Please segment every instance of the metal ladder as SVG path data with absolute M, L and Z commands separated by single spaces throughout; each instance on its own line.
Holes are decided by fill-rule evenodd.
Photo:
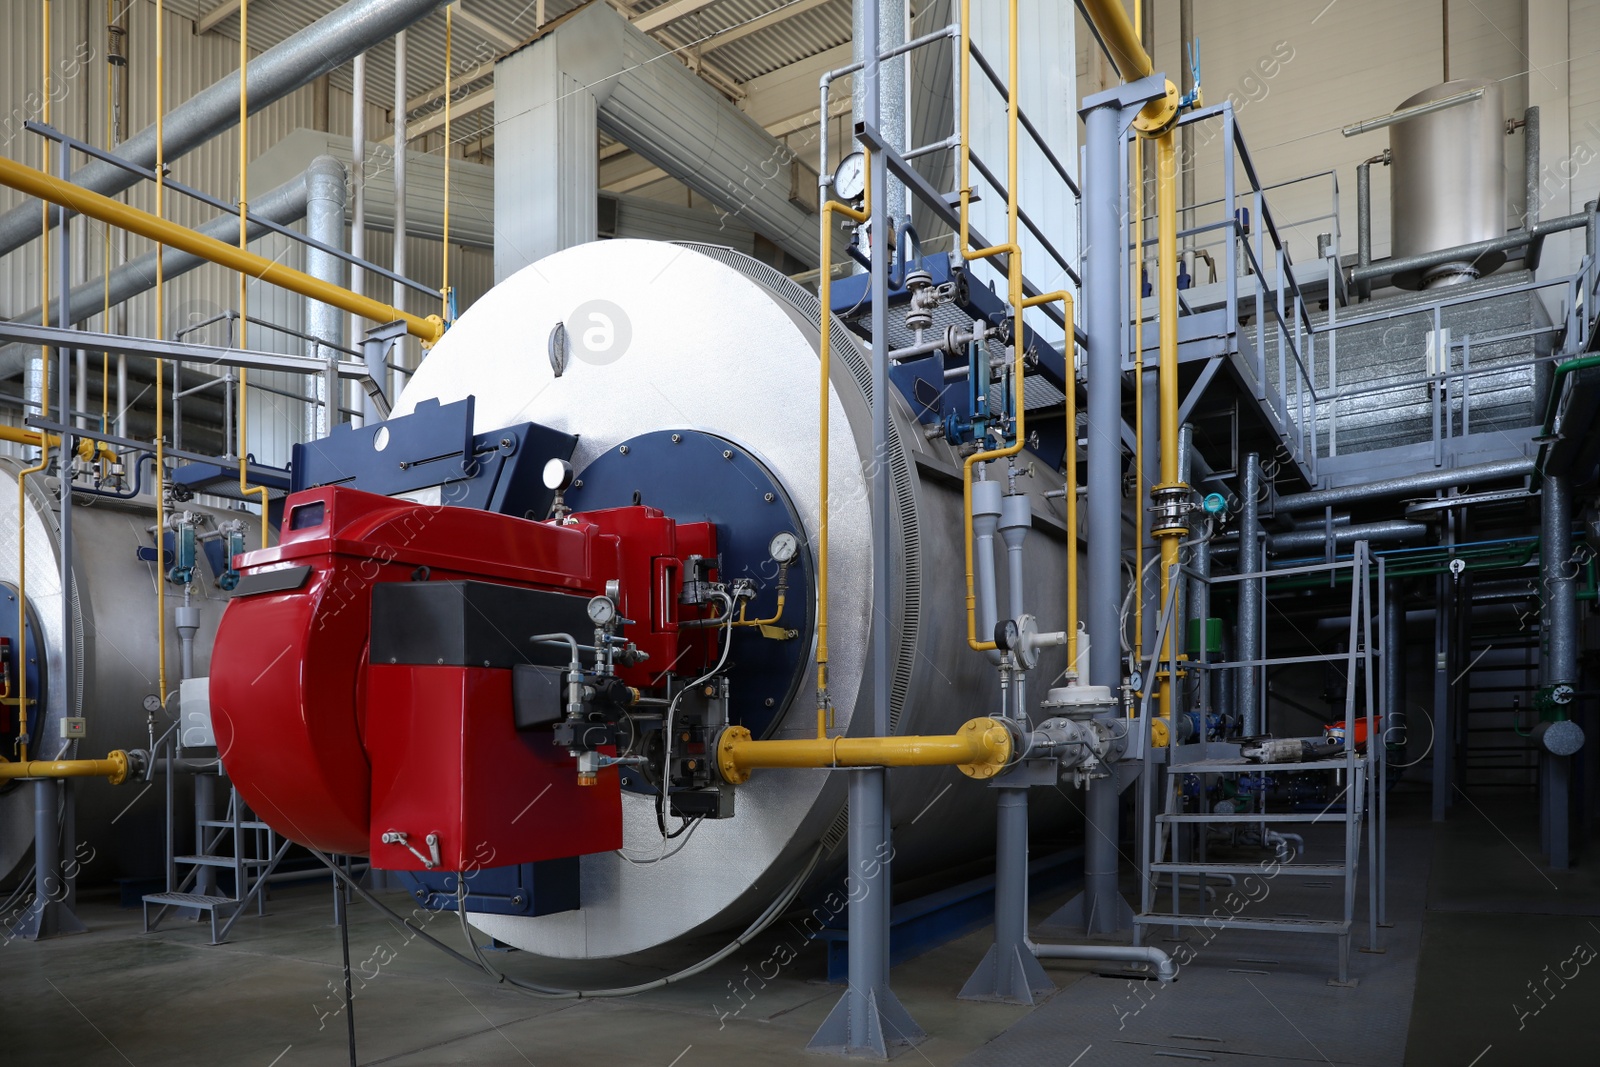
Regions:
M 292 843 L 279 837 L 267 824 L 256 819 L 230 783 L 226 817 L 212 819 L 205 803 L 197 803 L 195 823 L 195 854 L 174 854 L 170 802 L 167 864 L 168 890 L 143 895 L 143 932 L 152 932 L 172 909 L 209 917 L 212 946 L 224 943 L 231 928 L 254 899 L 257 915 L 265 915 L 265 886 Z M 219 868 L 233 871 L 233 896 L 217 892 L 215 873 Z M 180 882 L 176 876 L 179 867 L 189 868 Z
M 1136 944 L 1150 927 L 1229 929 L 1332 935 L 1338 939 L 1338 984 L 1348 984 L 1349 951 L 1365 824 L 1371 855 L 1379 855 L 1376 820 L 1366 818 L 1377 798 L 1378 780 L 1368 756 L 1347 743 L 1341 756 L 1305 762 L 1264 764 L 1243 759 L 1237 743 L 1201 742 L 1159 749 L 1147 746 L 1143 822 L 1141 909 L 1134 918 Z M 1211 665 L 1213 669 L 1273 664 L 1342 661 L 1346 664 L 1345 737 L 1353 740 L 1358 722 L 1365 719 L 1368 753 L 1382 752 L 1383 745 L 1374 718 L 1374 629 L 1369 560 L 1366 542 L 1359 542 L 1352 559 L 1271 571 L 1272 576 L 1349 568 L 1351 579 L 1351 625 L 1347 652 L 1323 655 L 1282 657 Z M 1326 825 L 1331 822 L 1342 826 L 1342 856 L 1338 862 L 1298 862 L 1294 855 L 1256 862 L 1216 862 L 1206 858 L 1207 834 L 1212 827 L 1258 828 L 1264 844 L 1277 827 L 1295 824 Z M 1206 811 L 1208 788 L 1216 775 L 1296 775 L 1335 774 L 1341 786 L 1333 799 L 1317 810 L 1268 810 L 1264 790 L 1254 790 L 1249 811 Z M 1282 877 L 1343 881 L 1342 905 L 1337 916 L 1268 913 L 1261 906 L 1271 899 L 1272 882 Z M 1203 905 L 1209 884 L 1221 888 L 1224 879 L 1238 880 L 1246 889 L 1228 894 L 1229 902 L 1197 910 L 1183 911 L 1182 893 L 1198 891 Z M 1369 879 L 1369 948 L 1377 952 L 1379 875 Z M 1183 783 L 1187 775 L 1199 776 L 1199 811 L 1185 810 Z M 1153 804 L 1153 770 L 1166 763 L 1161 810 Z M 1158 882 L 1163 875 L 1171 879 L 1170 909 L 1159 911 Z M 1198 829 L 1195 856 L 1184 856 L 1182 827 Z M 1265 577 L 1269 571 L 1214 577 L 1213 582 Z M 1365 688 L 1365 713 L 1357 715 L 1357 684 Z M 1198 886 L 1180 884 L 1184 875 L 1197 876 Z M 1259 901 L 1250 880 L 1261 887 Z

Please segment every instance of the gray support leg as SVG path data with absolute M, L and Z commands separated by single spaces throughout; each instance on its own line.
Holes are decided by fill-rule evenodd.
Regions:
M 1444 822 L 1450 803 L 1450 757 L 1453 745 L 1449 709 L 1449 642 L 1451 609 L 1448 578 L 1437 578 L 1437 607 L 1435 615 L 1432 760 L 1432 821 Z
M 981 963 L 960 992 L 961 999 L 1032 1005 L 1036 996 L 1054 990 L 1054 984 L 1027 945 L 1028 789 L 1024 787 L 1000 787 L 998 791 L 996 876 L 995 887 L 995 939 Z
M 69 907 L 67 883 L 63 877 L 59 848 L 58 825 L 63 797 L 62 783 L 55 779 L 32 779 L 35 808 L 35 870 L 34 874 L 35 894 L 33 903 L 9 930 L 9 936 L 33 940 L 86 932 L 87 928 Z

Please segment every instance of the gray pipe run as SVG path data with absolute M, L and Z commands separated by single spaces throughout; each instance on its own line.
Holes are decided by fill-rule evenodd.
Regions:
M 1541 186 L 1540 135 L 1540 107 L 1535 105 L 1526 108 L 1523 123 L 1525 143 L 1525 202 L 1524 227 L 1531 227 L 1539 221 L 1542 196 Z
M 1330 507 L 1340 507 L 1362 502 L 1398 497 L 1413 493 L 1427 493 L 1440 489 L 1525 477 L 1534 473 L 1534 461 L 1529 458 L 1497 461 L 1452 469 L 1445 469 L 1397 478 L 1321 490 L 1316 490 L 1279 496 L 1274 502 L 1277 514 Z
M 248 64 L 247 89 L 251 113 L 256 113 L 442 7 L 445 0 L 354 0 L 273 46 Z M 239 113 L 239 80 L 237 72 L 225 76 L 172 110 L 164 117 L 165 161 L 172 162 L 237 124 Z M 71 174 L 71 182 L 109 197 L 140 182 L 138 175 L 109 162 L 95 159 Z M 0 216 L 0 257 L 9 254 L 40 235 L 40 210 L 31 200 Z M 115 156 L 149 169 L 156 165 L 156 128 L 153 124 L 116 147 Z
M 1536 270 L 1541 256 L 1544 239 L 1552 234 L 1588 226 L 1590 217 L 1585 211 L 1550 220 L 1538 222 L 1524 229 L 1486 240 L 1401 258 L 1390 258 L 1350 269 L 1349 282 L 1352 287 L 1368 289 L 1398 274 L 1422 270 L 1462 260 L 1472 261 L 1488 254 L 1512 251 L 1527 246 L 1523 260 L 1526 270 Z
M 287 225 L 304 218 L 307 207 L 307 179 L 303 174 L 264 194 L 249 205 L 250 214 L 280 225 Z M 151 251 L 113 270 L 109 277 L 111 307 L 115 307 L 153 288 L 156 280 L 156 251 Z M 77 325 L 101 313 L 104 307 L 106 279 L 96 278 L 74 288 L 69 299 L 70 325 Z M 196 256 L 167 247 L 161 255 L 164 280 L 169 282 L 208 262 Z M 34 346 L 12 344 L 0 347 L 0 380 L 22 373 Z M 196 228 L 198 232 L 236 246 L 238 242 L 238 219 L 232 215 L 221 215 Z M 39 324 L 41 320 L 39 307 L 12 319 L 23 324 Z M 246 231 L 252 240 L 270 232 L 265 225 L 251 223 Z M 330 157 L 319 157 L 312 166 L 323 160 L 338 164 Z
M 527 47 L 558 49 L 560 67 L 594 98 L 599 128 L 809 266 L 818 259 L 818 216 L 792 200 L 792 150 L 722 96 L 663 47 L 605 4 L 591 4 Z M 891 143 L 899 137 L 897 131 L 884 130 Z
M 1431 529 L 1425 524 L 1401 520 L 1392 520 L 1354 525 L 1335 525 L 1331 532 L 1335 547 L 1343 547 L 1361 540 L 1384 542 L 1416 540 L 1426 537 Z M 1329 539 L 1329 530 L 1311 527 L 1268 536 L 1268 547 L 1275 554 L 1325 548 Z
M 342 163 L 330 156 L 319 156 L 308 166 L 305 177 L 307 193 L 306 228 L 308 237 L 338 249 L 345 242 L 345 212 L 347 196 L 347 173 Z M 308 376 L 305 386 L 308 399 L 304 412 L 304 440 L 311 441 L 326 437 L 340 420 L 339 412 L 343 399 L 343 387 L 334 368 L 331 373 Z M 303 333 L 320 340 L 304 342 L 306 356 L 326 359 L 332 364 L 337 362 L 341 353 L 319 342 L 343 347 L 345 315 L 340 308 L 306 297 L 304 304 Z M 306 274 L 341 287 L 345 284 L 344 261 L 329 253 L 307 245 L 305 263 Z
M 1106 191 L 1099 199 L 1087 199 L 1082 223 L 1085 238 L 1084 301 L 1088 367 L 1087 530 L 1088 576 L 1084 616 L 1091 638 L 1088 684 L 1107 686 L 1114 692 L 1121 686 L 1120 607 L 1122 600 L 1121 418 L 1122 400 L 1121 341 L 1124 328 L 1121 305 L 1123 226 L 1121 196 Z M 1119 896 L 1117 853 L 1119 796 L 1108 782 L 1087 791 L 1084 887 L 1079 903 L 1082 925 L 1090 935 L 1113 933 L 1124 927 L 1125 904 Z M 1085 187 L 1105 191 L 1122 188 L 1120 107 L 1112 103 L 1085 112 Z
M 1240 573 L 1260 572 L 1265 569 L 1265 550 L 1261 535 L 1258 507 L 1263 491 L 1261 466 L 1256 452 L 1246 455 L 1243 478 L 1238 567 Z M 1254 578 L 1239 582 L 1236 648 L 1237 658 L 1246 661 L 1261 660 L 1264 579 Z M 1236 687 L 1237 705 L 1242 718 L 1242 731 L 1245 736 L 1255 736 L 1262 730 L 1260 666 L 1237 667 Z
M 1578 621 L 1575 580 L 1578 569 L 1573 551 L 1572 532 L 1573 507 L 1570 484 L 1566 476 L 1547 476 L 1543 482 L 1541 498 L 1540 578 L 1544 592 L 1542 608 L 1543 648 L 1541 658 L 1541 680 L 1545 685 L 1572 684 L 1578 680 Z

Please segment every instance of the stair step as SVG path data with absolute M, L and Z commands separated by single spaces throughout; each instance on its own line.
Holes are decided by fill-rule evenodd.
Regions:
M 1181 874 L 1257 874 L 1267 878 L 1281 875 L 1298 876 L 1343 876 L 1346 867 L 1342 864 L 1289 863 L 1277 865 L 1270 873 L 1263 869 L 1263 863 L 1236 863 L 1220 862 L 1216 863 L 1182 861 L 1151 863 L 1151 869 L 1160 872 L 1173 872 Z
M 236 864 L 235 858 L 217 855 L 179 855 L 173 858 L 179 864 L 233 868 Z M 270 860 L 257 858 L 245 858 L 237 862 L 246 867 L 252 867 L 265 866 Z
M 1159 813 L 1156 817 L 1158 822 L 1172 823 L 1176 822 L 1235 823 L 1252 824 L 1266 822 L 1321 822 L 1334 823 L 1347 821 L 1347 813 L 1343 811 L 1323 811 L 1294 813 L 1284 812 L 1229 814 L 1205 813 Z
M 160 892 L 144 895 L 142 899 L 146 904 L 156 904 L 195 908 L 201 910 L 212 910 L 241 903 L 232 897 L 176 892 Z
M 198 824 L 205 827 L 220 828 L 232 828 L 234 824 L 229 820 L 197 820 Z M 242 821 L 239 825 L 239 829 L 258 830 L 267 830 L 271 827 L 264 822 L 254 821 Z
M 1202 914 L 1171 914 L 1149 913 L 1134 916 L 1134 923 L 1141 925 L 1174 925 L 1216 928 L 1220 927 L 1287 932 L 1300 932 L 1342 935 L 1349 932 L 1349 924 L 1342 920 L 1322 920 L 1262 917 L 1241 915 L 1221 916 Z

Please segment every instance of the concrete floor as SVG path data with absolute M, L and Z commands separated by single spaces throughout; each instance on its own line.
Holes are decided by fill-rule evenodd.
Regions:
M 954 996 L 987 946 L 988 930 L 963 938 L 895 969 L 894 989 L 931 1037 L 896 1060 L 931 1065 L 1171 1063 L 1173 1058 L 1253 1064 L 1296 1063 L 1479 1067 L 1590 1062 L 1600 1034 L 1594 1011 L 1600 961 L 1552 979 L 1580 943 L 1600 947 L 1600 873 L 1548 873 L 1539 863 L 1528 810 L 1506 802 L 1481 812 L 1461 803 L 1445 826 L 1430 826 L 1419 804 L 1397 799 L 1388 954 L 1352 954 L 1355 989 L 1331 988 L 1332 942 L 1277 935 L 1268 943 L 1220 940 L 1134 1018 L 1127 1019 L 1129 982 L 1065 960 L 1047 964 L 1060 990 L 1038 1008 L 966 1003 Z M 278 889 L 265 918 L 242 918 L 230 944 L 212 948 L 201 925 L 170 921 L 153 935 L 140 934 L 138 914 L 89 898 L 79 908 L 92 933 L 39 944 L 15 941 L 0 948 L 0 1024 L 7 1065 L 341 1065 L 349 1063 L 339 989 L 339 946 L 326 885 Z M 544 1002 L 507 990 L 416 939 L 408 941 L 358 901 L 350 914 L 361 1064 L 557 1065 L 591 1063 L 671 1067 L 818 1063 L 802 1049 L 840 993 L 822 981 L 822 951 L 784 923 L 712 972 L 626 1001 Z M 647 981 L 720 946 L 709 941 L 684 952 L 656 952 L 619 964 L 578 965 L 494 953 L 494 963 L 521 977 L 557 985 L 603 986 Z M 799 951 L 796 959 L 764 984 L 757 974 L 781 942 Z M 454 916 L 443 912 L 429 931 L 455 948 L 462 944 Z M 1042 920 L 1060 900 L 1042 900 L 1033 911 Z

